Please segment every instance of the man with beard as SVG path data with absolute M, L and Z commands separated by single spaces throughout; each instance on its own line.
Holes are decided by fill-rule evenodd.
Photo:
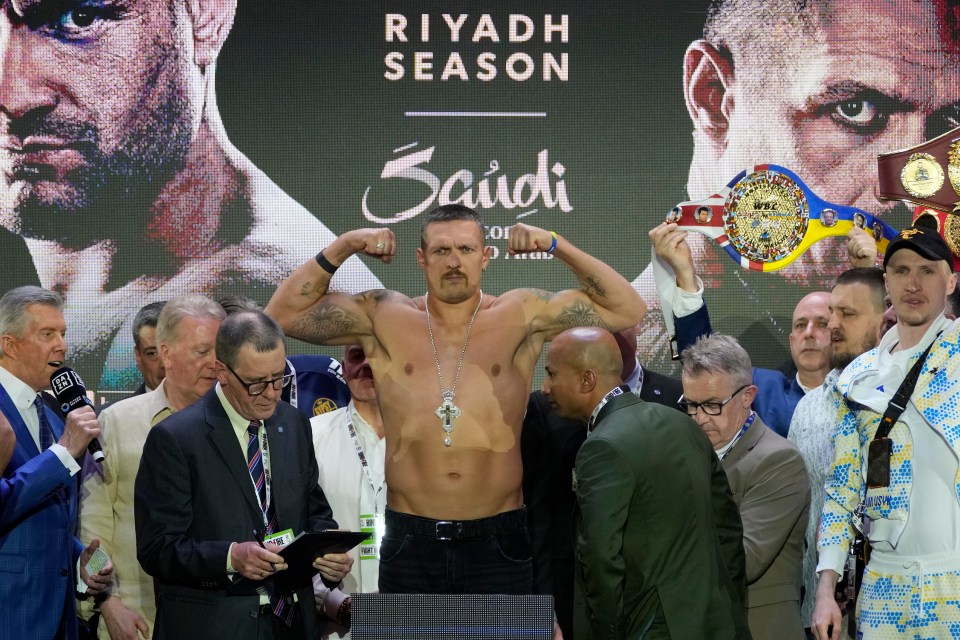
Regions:
M 702 38 L 690 43 L 683 61 L 683 90 L 693 127 L 693 153 L 687 186 L 689 200 L 700 200 L 713 194 L 746 167 L 761 163 L 775 163 L 791 169 L 820 197 L 829 202 L 859 207 L 869 212 L 883 213 L 887 222 L 900 229 L 909 219 L 906 208 L 879 201 L 877 194 L 877 154 L 913 146 L 956 127 L 960 101 L 959 13 L 945 0 L 918 3 L 907 0 L 814 0 L 807 2 L 756 0 L 711 0 Z M 789 319 L 767 306 L 774 299 L 796 300 L 811 290 L 826 288 L 844 265 L 842 241 L 825 239 L 790 266 L 774 274 L 753 274 L 734 265 L 719 247 L 696 235 L 691 242 L 697 263 L 704 265 L 706 289 L 742 290 L 734 317 L 717 317 L 717 330 L 741 335 L 747 329 L 753 336 L 746 345 L 777 332 L 773 324 L 786 325 Z M 651 353 L 640 353 L 640 359 L 654 367 L 665 352 L 668 338 L 656 313 L 649 313 L 641 342 Z M 652 309 L 657 304 L 652 269 L 648 268 L 632 283 Z
M 307 247 L 325 246 L 335 238 L 328 228 L 286 194 L 229 142 L 219 114 L 215 94 L 216 59 L 233 23 L 237 0 L 132 0 L 118 4 L 49 0 L 5 0 L 0 15 L 2 77 L 0 81 L 0 118 L 4 190 L 0 197 L 0 224 L 26 237 L 43 285 L 64 295 L 76 367 L 85 378 L 98 382 L 105 358 L 133 363 L 130 321 L 144 303 L 193 293 L 214 297 L 239 288 L 263 301 L 289 272 L 308 258 Z M 381 286 L 376 277 L 356 258 L 347 261 L 332 283 L 337 288 L 358 291 Z
M 884 335 L 877 346 L 858 357 L 842 371 L 830 395 L 836 406 L 833 465 L 827 475 L 826 496 L 818 537 L 818 593 L 811 629 L 818 640 L 839 639 L 841 614 L 834 600 L 834 587 L 843 569 L 855 527 L 862 531 L 872 549 L 864 571 L 857 606 L 857 639 L 955 637 L 960 621 L 960 607 L 956 596 L 960 577 L 960 486 L 957 482 L 960 439 L 957 406 L 960 396 L 960 378 L 957 371 L 960 323 L 944 317 L 945 298 L 957 284 L 951 250 L 935 230 L 913 227 L 903 230 L 888 246 L 884 259 L 884 283 L 897 314 L 897 324 Z
M 832 341 L 831 370 L 822 384 L 805 395 L 798 403 L 791 422 L 788 438 L 795 443 L 803 456 L 810 479 L 811 495 L 810 519 L 807 526 L 803 570 L 805 592 L 801 611 L 804 627 L 810 628 L 814 608 L 817 585 L 816 566 L 816 534 L 825 497 L 824 487 L 827 471 L 833 461 L 833 435 L 836 425 L 836 409 L 831 392 L 842 370 L 858 356 L 875 347 L 880 340 L 885 308 L 885 294 L 882 271 L 874 267 L 853 268 L 840 274 L 830 295 L 830 318 L 828 326 Z

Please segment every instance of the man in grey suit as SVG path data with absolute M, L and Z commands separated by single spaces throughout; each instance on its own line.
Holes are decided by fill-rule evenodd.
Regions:
M 758 388 L 752 382 L 752 369 L 749 356 L 740 344 L 730 336 L 715 334 L 699 339 L 681 353 L 683 396 L 680 407 L 699 424 L 709 439 L 725 470 L 742 519 L 748 590 L 747 599 L 749 624 L 754 640 L 804 640 L 804 631 L 800 616 L 800 593 L 804 536 L 809 510 L 810 490 L 804 462 L 796 446 L 767 427 L 750 408 Z
M 576 638 L 617 639 L 623 638 L 736 639 L 750 638 L 744 608 L 744 560 L 740 519 L 724 474 L 709 442 L 693 421 L 671 408 L 643 401 L 621 382 L 622 358 L 614 336 L 604 329 L 580 327 L 559 334 L 550 345 L 542 391 L 561 417 L 587 421 L 588 435 L 577 456 L 574 481 L 577 498 L 577 579 L 584 597 L 589 633 L 578 619 Z
M 280 326 L 260 311 L 232 314 L 219 327 L 216 342 L 218 383 L 197 402 L 165 419 L 149 431 L 136 480 L 134 498 L 138 558 L 145 571 L 154 577 L 157 606 L 154 639 L 206 640 L 229 637 L 240 640 L 311 639 L 315 636 L 315 616 L 311 584 L 291 594 L 231 595 L 226 591 L 235 576 L 259 581 L 286 567 L 276 545 L 258 543 L 254 538 L 292 529 L 293 534 L 337 528 L 326 499 L 318 483 L 318 469 L 307 416 L 280 400 L 281 391 L 292 375 L 284 375 L 285 353 Z M 327 554 L 312 563 L 328 586 L 337 586 L 353 564 L 348 554 Z

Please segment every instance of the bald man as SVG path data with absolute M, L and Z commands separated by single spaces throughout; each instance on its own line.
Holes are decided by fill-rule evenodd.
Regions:
M 741 521 L 724 473 L 705 434 L 685 415 L 660 405 L 644 402 L 621 383 L 623 360 L 614 336 L 604 329 L 581 327 L 561 332 L 550 345 L 542 391 L 562 417 L 587 421 L 588 437 L 577 455 L 574 482 L 577 498 L 577 578 L 585 601 L 574 637 L 615 638 L 650 636 L 695 639 L 749 638 L 744 607 L 745 569 Z M 676 494 L 685 496 L 682 507 L 675 499 Z

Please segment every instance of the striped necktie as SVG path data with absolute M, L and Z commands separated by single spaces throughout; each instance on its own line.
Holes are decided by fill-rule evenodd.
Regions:
M 263 462 L 262 450 L 259 441 L 259 421 L 250 421 L 247 430 L 248 436 L 247 453 L 248 469 L 258 496 L 258 501 L 266 522 L 266 536 L 275 533 L 277 529 L 277 520 L 274 510 L 267 500 L 267 478 Z M 273 609 L 273 614 L 290 627 L 295 611 L 294 603 L 289 596 L 275 594 L 270 596 L 270 603 Z

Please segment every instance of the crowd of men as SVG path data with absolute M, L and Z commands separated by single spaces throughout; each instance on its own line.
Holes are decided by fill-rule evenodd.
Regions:
M 559 293 L 524 288 L 490 296 L 480 286 L 491 255 L 477 214 L 454 204 L 425 215 L 416 257 L 428 291 L 418 298 L 384 288 L 359 256 L 389 263 L 401 249 L 389 228 L 358 229 L 336 237 L 230 144 L 215 103 L 216 58 L 231 26 L 236 3 L 216 0 L 80 3 L 4 2 L 0 102 L 5 136 L 1 240 L 6 260 L 35 264 L 34 284 L 7 287 L 0 301 L 0 601 L 4 632 L 16 638 L 341 638 L 350 635 L 353 594 L 551 594 L 556 602 L 555 638 L 960 638 L 960 374 L 954 256 L 936 230 L 907 227 L 888 245 L 879 267 L 874 238 L 854 228 L 841 255 L 825 242 L 782 273 L 805 288 L 831 280 L 831 289 L 797 297 L 790 332 L 791 363 L 779 370 L 755 368 L 742 344 L 712 332 L 706 301 L 718 291 L 755 308 L 770 304 L 711 264 L 711 249 L 669 220 L 649 232 L 654 258 L 667 266 L 671 296 L 655 300 L 652 268 L 632 282 L 554 231 L 518 223 L 509 232 L 510 253 L 550 253 L 580 284 Z M 880 212 L 871 167 L 878 153 L 903 146 L 904 137 L 940 134 L 957 105 L 956 13 L 947 2 L 914 3 L 909 12 L 876 11 L 863 21 L 869 2 L 713 2 L 703 39 L 692 42 L 683 65 L 685 97 L 695 129 L 688 195 L 700 199 L 754 160 L 788 165 L 828 200 Z M 61 408 L 45 391 L 64 362 L 89 363 L 112 385 L 139 369 L 143 385 L 110 406 Z M 313 584 L 280 589 L 282 535 L 342 528 L 371 533 L 357 549 L 312 557 Z M 683 374 L 673 381 L 643 366 L 636 356 L 636 334 L 661 323 L 647 308 L 658 308 L 675 331 Z M 342 368 L 326 360 L 287 358 L 284 338 L 344 347 Z M 875 64 L 872 42 L 902 30 L 914 34 L 916 46 Z M 756 46 L 760 33 L 802 33 L 787 44 Z M 534 368 L 548 343 L 543 388 L 530 394 Z M 96 464 L 85 453 L 96 438 L 107 457 Z M 254 301 L 220 299 L 240 284 Z M 929 84 L 916 68 L 936 70 L 941 81 Z M 97 54 L 65 55 L 82 44 Z
M 853 266 L 839 275 L 831 291 L 807 295 L 797 303 L 791 335 L 794 373 L 753 368 L 747 351 L 732 337 L 711 332 L 698 268 L 681 229 L 668 222 L 649 231 L 657 258 L 669 264 L 675 298 L 660 303 L 673 312 L 682 349 L 680 381 L 649 371 L 636 358 L 636 332 L 647 307 L 623 276 L 554 232 L 518 223 L 510 232 L 511 252 L 549 252 L 579 280 L 580 288 L 553 293 L 529 288 L 484 295 L 480 281 L 490 255 L 475 211 L 450 204 L 428 214 L 416 254 L 428 291 L 420 298 L 380 289 L 354 295 L 328 289 L 338 265 L 357 253 L 389 262 L 399 251 L 391 230 L 349 230 L 283 281 L 264 311 L 251 299 L 183 296 L 142 308 L 132 324 L 142 385 L 128 397 L 102 407 L 60 408 L 44 391 L 68 357 L 62 297 L 34 285 L 15 288 L 0 297 L 0 552 L 10 573 L 3 607 L 27 637 L 176 638 L 345 638 L 351 633 L 352 594 L 551 594 L 556 602 L 555 638 L 843 638 L 855 624 L 857 637 L 950 637 L 960 620 L 957 593 L 960 518 L 954 361 L 960 325 L 952 320 L 957 281 L 949 246 L 931 227 L 908 227 L 889 244 L 879 266 Z M 321 416 L 282 397 L 297 377 L 283 345 L 286 336 L 343 347 L 342 375 L 325 364 L 308 375 L 347 389 L 349 400 Z M 313 558 L 313 583 L 280 588 L 270 579 L 287 569 L 277 535 L 338 528 L 365 531 L 369 538 L 352 550 Z M 854 228 L 847 241 L 851 264 L 877 263 L 876 247 Z M 862 574 L 848 558 L 858 536 L 868 538 L 871 553 Z M 544 383 L 531 395 L 532 372 L 547 342 Z M 837 585 L 859 584 L 859 606 L 852 621 L 848 590 Z M 107 457 L 96 464 L 84 453 L 96 437 Z M 255 592 L 234 589 L 242 579 L 269 585 Z

